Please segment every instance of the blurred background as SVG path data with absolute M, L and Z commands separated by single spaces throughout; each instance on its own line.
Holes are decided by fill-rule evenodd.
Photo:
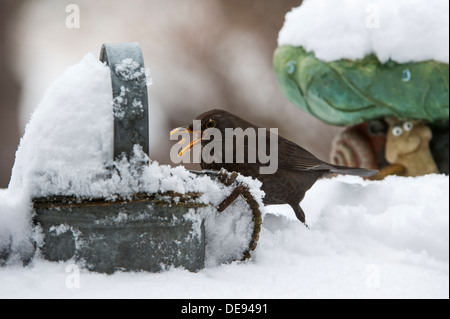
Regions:
M 284 22 L 285 15 L 291 8 L 299 6 L 302 0 L 279 0 L 273 1 L 251 0 L 95 0 L 0 0 L 0 188 L 7 188 L 17 148 L 27 122 L 53 80 L 69 66 L 77 62 L 88 52 L 98 56 L 102 43 L 131 42 L 136 41 L 140 42 L 153 84 L 149 88 L 150 128 L 150 157 L 163 164 L 170 164 L 169 151 L 174 142 L 169 140 L 169 132 L 172 128 L 191 123 L 198 114 L 213 108 L 226 109 L 262 127 L 277 127 L 281 135 L 301 145 L 323 160 L 327 160 L 332 138 L 341 129 L 326 125 L 298 109 L 284 97 L 277 83 L 272 66 L 273 53 L 277 45 L 277 36 Z M 72 3 L 78 5 L 80 12 L 80 28 L 68 28 L 65 21 L 70 14 L 65 8 Z

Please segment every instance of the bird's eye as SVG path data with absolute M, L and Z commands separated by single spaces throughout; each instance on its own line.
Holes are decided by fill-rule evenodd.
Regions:
M 409 122 L 405 122 L 403 125 L 403 129 L 406 131 L 408 131 L 412 130 L 413 126 L 413 123 Z
M 216 121 L 212 119 L 210 119 L 206 124 L 206 128 L 212 128 L 216 126 Z
M 403 131 L 401 127 L 399 126 L 397 126 L 392 129 L 392 133 L 393 135 L 398 137 L 399 136 L 403 133 Z

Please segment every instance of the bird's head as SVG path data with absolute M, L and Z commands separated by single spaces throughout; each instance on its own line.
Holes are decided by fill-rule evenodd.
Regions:
M 194 123 L 173 129 L 170 133 L 170 135 L 177 133 L 190 133 L 194 134 L 194 139 L 180 151 L 179 156 L 181 156 L 188 151 L 193 148 L 194 145 L 201 142 L 204 137 L 208 135 L 207 130 L 210 129 L 218 129 L 223 135 L 226 128 L 232 128 L 241 127 L 243 130 L 252 125 L 251 124 L 240 118 L 226 111 L 218 109 L 214 109 L 203 113 L 196 117 Z M 180 142 L 182 144 L 185 142 L 183 138 Z

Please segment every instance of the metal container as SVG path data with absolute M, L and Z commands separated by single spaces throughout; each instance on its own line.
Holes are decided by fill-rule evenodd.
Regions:
M 158 193 L 152 194 L 136 194 L 130 198 L 111 201 L 101 198 L 77 198 L 65 196 L 54 196 L 33 199 L 33 205 L 35 214 L 34 221 L 42 230 L 44 237 L 44 243 L 41 249 L 42 256 L 49 261 L 65 261 L 72 260 L 83 265 L 89 270 L 110 274 L 117 270 L 158 272 L 170 266 L 183 267 L 191 271 L 197 271 L 205 267 L 205 223 L 198 210 L 208 205 L 200 203 L 198 199 L 202 194 L 195 193 L 179 194 L 172 192 Z M 135 144 L 139 144 L 148 155 L 149 132 L 148 127 L 148 107 L 146 81 L 142 54 L 138 43 L 122 44 L 104 45 L 101 52 L 101 60 L 107 63 L 111 69 L 114 107 L 114 154 L 116 158 L 123 155 L 130 157 Z M 254 230 L 248 249 L 242 253 L 244 259 L 250 257 L 250 251 L 255 249 L 261 227 L 261 213 L 258 205 L 244 186 L 235 182 L 236 174 L 209 172 L 198 172 L 198 174 L 206 174 L 237 190 L 218 207 L 218 211 L 222 211 L 241 195 L 248 203 L 253 215 Z M 124 62 L 130 64 L 137 72 L 126 74 L 116 67 Z M 120 103 L 125 100 L 136 103 Z M 139 104 L 139 109 L 134 108 Z
M 61 261 L 74 260 L 83 264 L 87 269 L 99 272 L 112 273 L 117 270 L 143 271 L 158 272 L 169 266 L 183 267 L 191 271 L 198 271 L 204 267 L 205 255 L 205 234 L 203 219 L 192 219 L 189 209 L 201 206 L 193 201 L 197 198 L 196 194 L 183 195 L 170 193 L 161 195 L 149 194 L 139 194 L 129 201 L 119 200 L 110 202 L 100 199 L 78 201 L 73 198 L 63 197 L 34 199 L 35 219 L 44 232 L 45 242 L 41 252 L 48 261 Z M 180 200 L 172 201 L 175 196 Z

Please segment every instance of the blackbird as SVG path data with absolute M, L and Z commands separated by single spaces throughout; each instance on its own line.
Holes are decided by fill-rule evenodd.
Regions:
M 200 141 L 203 150 L 209 142 L 221 143 L 220 158 L 212 156 L 208 161 L 202 155 L 201 162 L 202 169 L 215 170 L 225 169 L 238 172 L 245 176 L 250 176 L 262 182 L 262 189 L 265 193 L 264 204 L 289 204 L 293 209 L 297 218 L 305 224 L 305 214 L 300 206 L 305 194 L 319 178 L 331 174 L 347 174 L 368 177 L 374 175 L 379 171 L 360 168 L 356 168 L 334 165 L 321 161 L 309 152 L 296 144 L 276 134 L 278 142 L 278 166 L 276 172 L 269 174 L 262 174 L 260 167 L 267 167 L 267 162 L 248 160 L 258 153 L 258 145 L 248 136 L 243 136 L 244 160 L 236 161 L 238 136 L 231 139 L 226 139 L 226 129 L 232 129 L 241 128 L 246 133 L 251 133 L 250 127 L 256 134 L 256 141 L 264 131 L 259 131 L 257 126 L 246 121 L 226 111 L 216 109 L 201 114 L 195 119 L 200 121 L 200 132 L 193 124 L 175 129 L 170 133 L 183 132 L 197 133 L 199 137 L 194 140 L 180 152 L 180 156 Z M 270 151 L 271 132 L 266 130 L 266 152 Z M 233 155 L 233 160 L 225 160 L 226 151 L 230 152 L 230 143 L 232 143 Z M 206 130 L 216 128 L 222 134 L 212 134 L 207 138 Z

